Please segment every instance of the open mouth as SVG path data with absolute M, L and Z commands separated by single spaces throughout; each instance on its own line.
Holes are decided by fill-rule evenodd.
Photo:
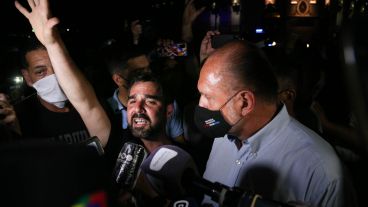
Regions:
M 141 118 L 133 118 L 133 122 L 135 127 L 143 127 L 147 125 L 148 125 L 149 121 L 147 119 Z

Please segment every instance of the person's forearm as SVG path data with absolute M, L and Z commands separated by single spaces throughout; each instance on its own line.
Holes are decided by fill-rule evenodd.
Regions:
M 79 107 L 79 103 L 85 102 L 89 102 L 87 97 L 95 95 L 92 88 L 88 81 L 86 80 L 73 61 L 70 56 L 64 44 L 61 40 L 59 40 L 51 45 L 45 45 L 47 49 L 53 68 L 59 83 L 62 88 L 67 96 L 70 102 L 74 104 L 76 108 Z
M 92 87 L 75 64 L 68 52 L 62 40 L 59 38 L 52 44 L 46 46 L 56 76 L 61 87 L 69 100 L 80 114 L 91 136 L 97 136 L 100 140 L 102 145 L 105 146 L 108 138 L 111 126 L 108 118 L 102 107 L 98 101 L 94 91 Z
M 183 23 L 182 30 L 182 40 L 188 43 L 192 41 L 193 37 L 192 30 L 192 25 L 190 24 L 186 24 L 184 25 Z

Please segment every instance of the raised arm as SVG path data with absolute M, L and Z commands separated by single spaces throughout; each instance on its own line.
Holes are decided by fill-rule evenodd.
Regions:
M 193 1 L 195 0 L 186 0 L 185 2 L 185 6 L 182 18 L 182 40 L 183 40 L 190 43 L 193 38 L 192 27 L 192 25 L 194 21 L 205 9 L 205 7 L 203 7 L 197 10 L 195 7 Z
M 140 20 L 134 20 L 133 22 L 132 20 L 130 27 L 133 39 L 133 43 L 134 45 L 138 45 L 139 43 L 140 37 L 142 33 L 142 26 Z
M 200 64 L 202 65 L 204 60 L 211 54 L 215 51 L 211 43 L 211 40 L 213 36 L 218 35 L 221 33 L 217 31 L 208 31 L 203 39 L 201 43 L 200 50 Z
M 48 52 L 54 71 L 59 83 L 69 100 L 76 109 L 82 118 L 91 136 L 97 136 L 100 140 L 102 145 L 105 146 L 108 140 L 111 128 L 110 122 L 104 110 L 98 101 L 94 91 L 92 87 L 77 67 L 71 58 L 64 44 L 56 27 L 59 21 L 56 17 L 53 17 L 49 8 L 49 4 L 48 0 L 27 0 L 31 10 L 30 12 L 17 1 L 15 1 L 15 6 L 29 21 L 37 38 L 46 48 Z

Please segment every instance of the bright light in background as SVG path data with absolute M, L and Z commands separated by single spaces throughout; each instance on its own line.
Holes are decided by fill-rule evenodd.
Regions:
M 257 34 L 261 34 L 265 32 L 264 31 L 262 28 L 257 28 L 256 31 Z
M 13 80 L 15 84 L 22 84 L 23 82 L 23 77 L 19 76 L 15 76 Z
M 274 40 L 273 42 L 268 44 L 269 47 L 272 47 L 277 45 L 277 44 Z
M 71 30 L 68 28 L 65 30 L 68 32 Z
M 265 5 L 271 4 L 274 5 L 276 0 L 265 0 Z
M 216 7 L 216 2 L 213 2 L 211 6 L 211 9 L 215 9 Z
M 233 6 L 239 5 L 239 0 L 233 0 L 232 3 Z
M 310 44 L 307 43 L 306 46 L 308 49 L 310 46 Z

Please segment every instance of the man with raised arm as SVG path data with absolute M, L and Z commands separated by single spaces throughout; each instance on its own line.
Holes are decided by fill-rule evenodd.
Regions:
M 107 115 L 97 99 L 92 87 L 79 70 L 71 58 L 61 38 L 56 26 L 59 22 L 58 18 L 52 16 L 49 6 L 49 2 L 46 0 L 27 0 L 31 10 L 30 12 L 17 1 L 15 1 L 15 6 L 29 21 L 35 34 L 38 39 L 46 49 L 48 51 L 44 55 L 48 56 L 53 69 L 42 78 L 46 78 L 51 75 L 55 74 L 57 81 L 67 98 L 80 115 L 88 131 L 90 136 L 97 136 L 101 142 L 102 146 L 106 145 L 110 133 L 111 125 Z M 40 97 L 40 102 L 50 103 Z M 46 108 L 48 107 L 43 104 Z

